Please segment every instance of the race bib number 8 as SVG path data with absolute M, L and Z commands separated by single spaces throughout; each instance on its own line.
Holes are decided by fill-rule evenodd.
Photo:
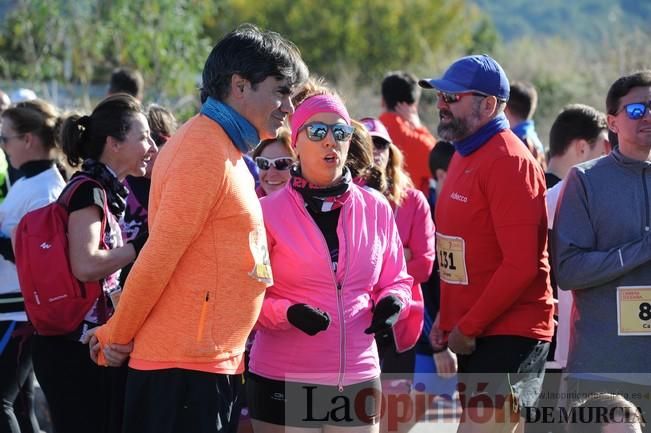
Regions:
M 651 336 L 651 287 L 646 286 L 617 287 L 618 330 L 618 335 L 623 336 Z
M 448 236 L 436 233 L 436 245 L 440 276 L 441 280 L 451 284 L 457 284 L 468 285 L 468 280 L 465 261 L 465 242 L 463 238 L 459 237 Z

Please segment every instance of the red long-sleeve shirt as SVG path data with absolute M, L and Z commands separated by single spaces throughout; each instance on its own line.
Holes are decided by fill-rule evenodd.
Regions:
M 547 249 L 547 223 L 544 175 L 540 166 L 512 132 L 505 130 L 497 134 L 475 152 L 465 157 L 456 152 L 448 169 L 446 180 L 438 199 L 436 209 L 437 248 L 441 277 L 441 298 L 440 327 L 448 332 L 457 326 L 467 336 L 515 335 L 549 341 L 553 333 L 552 312 L 553 308 Z
M 431 176 L 429 168 L 429 153 L 436 144 L 436 140 L 432 134 L 423 126 L 417 128 L 394 112 L 385 112 L 380 115 L 379 119 L 386 127 L 393 142 L 404 153 L 405 169 L 409 174 L 416 189 L 420 190 L 427 196 L 429 192 L 429 180 Z

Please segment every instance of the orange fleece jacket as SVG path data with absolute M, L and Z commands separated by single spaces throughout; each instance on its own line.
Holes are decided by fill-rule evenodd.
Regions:
M 130 273 L 115 314 L 96 334 L 102 346 L 113 343 L 123 344 L 135 340 L 130 363 L 170 363 L 218 365 L 220 361 L 227 363 L 243 353 L 247 337 L 257 319 L 268 282 L 252 274 L 262 275 L 264 270 L 270 272 L 261 208 L 254 189 L 254 181 L 239 151 L 219 125 L 205 116 L 197 115 L 188 121 L 169 141 L 158 156 L 151 185 L 149 215 L 149 237 Z
M 380 115 L 379 120 L 385 125 L 394 144 L 403 152 L 404 156 L 405 169 L 409 174 L 415 188 L 423 192 L 427 198 L 429 195 L 429 179 L 432 177 L 429 169 L 429 154 L 435 145 L 436 140 L 426 127 L 422 126 L 417 128 L 394 112 L 385 112 Z

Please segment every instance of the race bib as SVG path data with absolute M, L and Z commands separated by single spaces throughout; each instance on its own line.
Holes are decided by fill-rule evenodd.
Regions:
M 651 336 L 651 286 L 625 286 L 617 288 L 618 335 L 623 336 Z
M 468 280 L 465 261 L 465 242 L 463 238 L 459 237 L 448 236 L 436 233 L 436 245 L 439 268 L 440 276 L 441 280 L 451 284 L 457 284 L 468 285 Z
M 257 230 L 254 230 L 249 233 L 249 245 L 255 264 L 253 269 L 249 274 L 251 277 L 268 285 L 273 285 L 273 279 L 266 239 L 266 234 L 262 228 L 258 228 Z

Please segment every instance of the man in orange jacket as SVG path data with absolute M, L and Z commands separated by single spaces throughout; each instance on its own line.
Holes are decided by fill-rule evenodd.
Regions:
M 90 338 L 91 358 L 102 365 L 117 366 L 127 357 L 115 350 L 133 341 L 125 396 L 123 433 L 236 433 L 239 418 L 238 403 L 242 386 L 245 342 L 258 317 L 266 287 L 272 283 L 262 213 L 253 180 L 242 157 L 264 139 L 273 138 L 294 109 L 290 98 L 295 86 L 307 78 L 307 69 L 296 47 L 277 33 L 261 30 L 251 25 L 243 25 L 224 37 L 211 52 L 204 67 L 201 97 L 203 103 L 200 113 L 189 120 L 172 136 L 159 156 L 152 177 L 149 213 L 149 239 L 132 269 L 114 316 Z

